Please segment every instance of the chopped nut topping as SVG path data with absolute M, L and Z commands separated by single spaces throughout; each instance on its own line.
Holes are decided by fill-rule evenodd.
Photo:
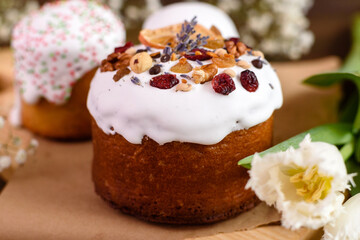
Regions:
M 220 57 L 221 57 L 225 54 L 227 54 L 227 51 L 226 50 L 222 48 L 218 48 L 217 50 L 216 48 L 215 54 Z
M 230 69 L 226 69 L 222 72 L 225 73 L 232 77 L 233 79 L 236 75 L 236 74 L 234 70 Z
M 236 65 L 245 69 L 249 69 L 251 66 L 249 63 L 243 60 L 241 60 L 237 62 Z
M 262 58 L 263 59 L 264 59 L 264 55 L 263 52 L 255 50 L 253 50 L 252 53 L 253 56 L 258 56 Z
M 141 52 L 136 54 L 131 58 L 130 62 L 130 66 L 131 70 L 138 74 L 146 71 L 151 68 L 152 64 L 152 59 L 148 53 L 146 52 Z
M 124 52 L 125 53 L 116 52 L 118 53 L 112 53 L 107 56 L 107 58 L 102 61 L 101 64 L 100 68 L 101 72 L 112 71 L 116 70 L 129 66 L 130 58 L 131 60 L 131 55 L 128 54 Z
M 202 84 L 206 82 L 211 81 L 213 77 L 217 74 L 218 70 L 218 67 L 214 64 L 208 64 L 194 69 L 193 73 L 192 78 L 196 84 L 202 83 Z
M 239 41 L 235 44 L 235 42 L 230 40 L 225 42 L 226 50 L 227 48 L 228 53 L 235 56 L 235 58 L 237 58 L 242 55 L 246 53 L 247 49 L 248 51 L 249 49 L 243 42 Z
M 136 54 L 136 49 L 133 47 L 128 48 L 125 52 L 126 53 L 132 56 Z
M 205 82 L 205 78 L 206 76 L 205 71 L 199 68 L 195 68 L 192 75 L 192 78 L 196 84 L 202 83 Z
M 187 83 L 183 83 L 183 82 L 179 84 L 176 86 L 176 91 L 180 91 L 187 92 L 191 90 L 192 89 L 192 85 Z

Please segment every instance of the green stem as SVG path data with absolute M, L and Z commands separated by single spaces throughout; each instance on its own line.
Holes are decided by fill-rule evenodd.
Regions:
M 340 70 L 340 71 L 349 72 L 358 72 L 359 74 L 360 68 L 360 14 L 357 14 L 354 19 L 352 29 L 352 45 L 351 50 L 344 63 Z

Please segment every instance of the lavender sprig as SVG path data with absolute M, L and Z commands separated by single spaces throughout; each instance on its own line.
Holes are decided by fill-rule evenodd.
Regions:
M 201 34 L 197 34 L 196 39 L 190 39 L 191 35 L 192 35 L 196 32 L 195 29 L 195 25 L 197 24 L 196 17 L 196 16 L 189 22 L 185 20 L 185 21 L 182 25 L 180 33 L 176 34 L 177 40 L 177 46 L 172 50 L 177 53 L 180 52 L 187 52 L 195 48 L 197 48 L 202 46 L 206 44 L 209 37 L 210 36 L 201 36 Z

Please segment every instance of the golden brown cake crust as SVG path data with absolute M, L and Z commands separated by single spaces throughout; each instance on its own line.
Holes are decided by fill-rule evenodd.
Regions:
M 22 101 L 22 107 L 21 112 L 22 120 L 22 124 L 33 132 L 46 137 L 65 140 L 68 139 L 86 139 L 91 137 L 91 118 L 86 106 L 86 101 L 91 81 L 96 71 L 96 68 L 87 73 L 80 79 L 76 83 L 73 88 L 71 97 L 68 102 L 62 105 L 58 105 L 50 103 L 43 98 L 37 103 L 32 105 Z
M 172 142 L 160 145 L 148 137 L 144 137 L 141 144 L 131 144 L 119 134 L 113 135 L 106 135 L 97 125 L 94 120 L 92 124 L 94 151 L 94 156 L 92 172 L 96 192 L 114 207 L 124 212 L 149 221 L 155 222 L 177 224 L 199 224 L 215 222 L 234 216 L 255 206 L 259 201 L 253 192 L 244 188 L 248 180 L 247 170 L 237 165 L 238 160 L 252 154 L 263 150 L 271 146 L 273 117 L 266 121 L 249 129 L 232 132 L 219 143 L 212 145 L 205 145 L 189 143 Z

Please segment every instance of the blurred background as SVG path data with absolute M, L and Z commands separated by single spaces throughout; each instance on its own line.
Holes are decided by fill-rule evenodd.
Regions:
M 272 60 L 293 60 L 314 58 L 331 55 L 345 56 L 350 47 L 350 30 L 352 19 L 355 13 L 360 10 L 360 0 L 354 0 L 239 0 L 202 0 L 224 10 L 233 20 L 243 41 L 249 45 L 263 51 Z M 145 18 L 163 6 L 182 1 L 174 0 L 100 0 L 100 2 L 107 4 L 123 21 L 126 27 L 128 39 L 136 43 L 138 33 Z M 48 0 L 0 0 L 0 46 L 9 46 L 12 27 L 26 14 L 38 8 Z

